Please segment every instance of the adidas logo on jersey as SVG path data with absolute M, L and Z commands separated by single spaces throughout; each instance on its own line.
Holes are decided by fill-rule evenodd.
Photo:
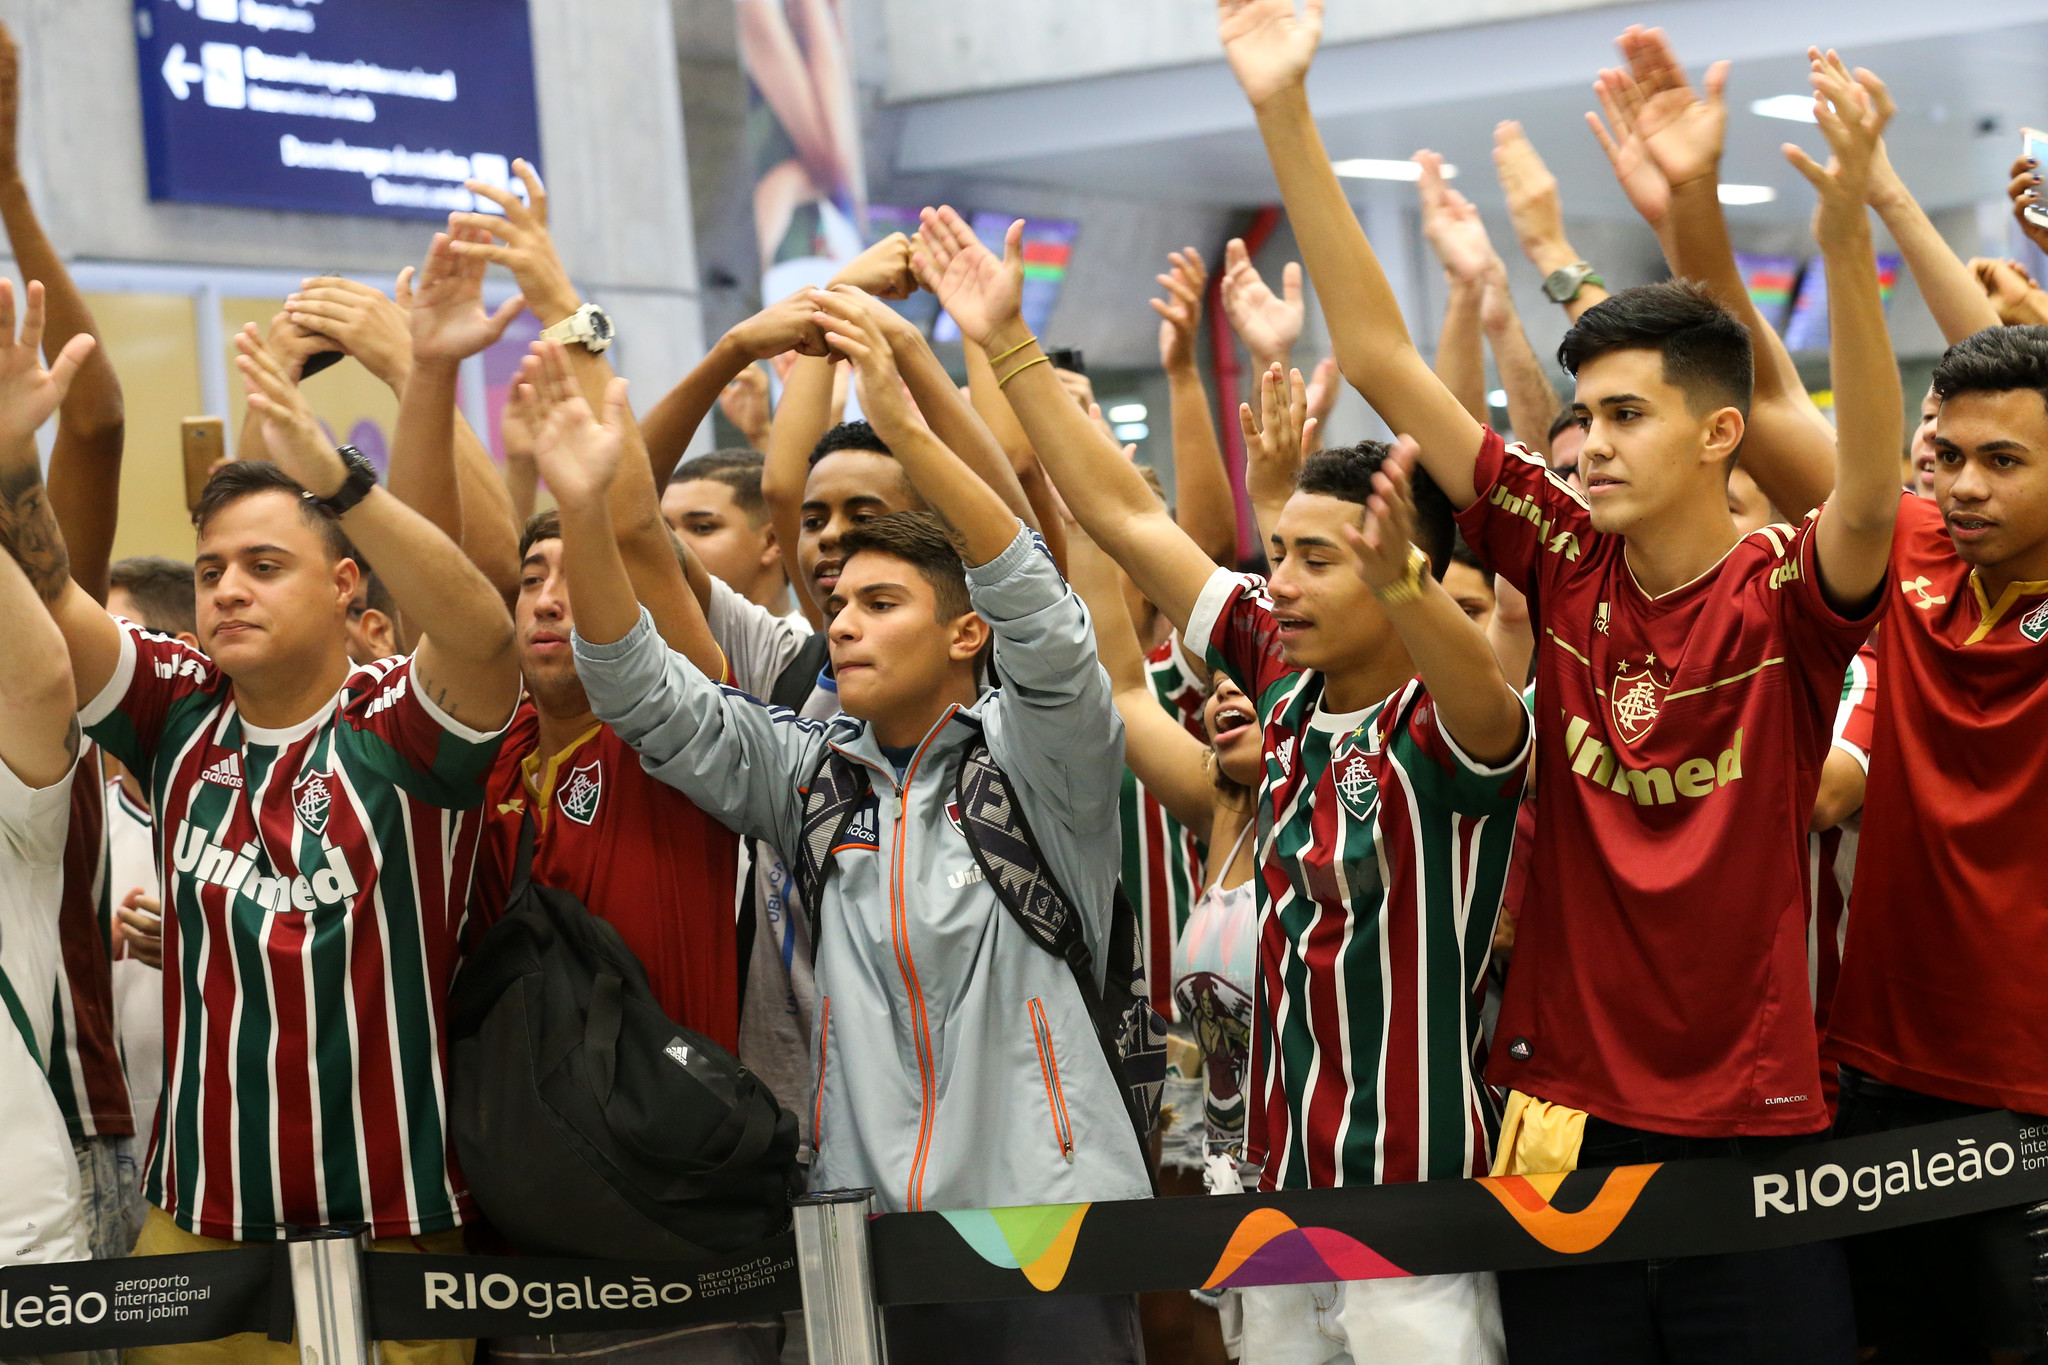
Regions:
M 1294 736 L 1289 736 L 1280 742 L 1274 751 L 1282 777 L 1290 776 L 1295 742 Z
M 323 905 L 346 905 L 359 893 L 342 849 L 325 849 L 326 867 L 291 878 L 266 875 L 257 843 L 250 841 L 231 851 L 213 842 L 204 829 L 180 820 L 174 845 L 174 866 L 179 873 L 202 883 L 227 888 L 260 904 L 265 910 L 309 912 Z
M 239 766 L 238 754 L 228 753 L 199 774 L 202 782 L 234 789 L 243 789 L 245 784 Z
M 1572 762 L 1572 771 L 1589 782 L 1626 796 L 1641 806 L 1673 804 L 1678 797 L 1699 798 L 1742 777 L 1741 754 L 1743 731 L 1737 728 L 1731 747 L 1720 752 L 1717 758 L 1697 757 L 1685 759 L 1674 770 L 1661 767 L 1634 770 L 1623 765 L 1615 748 L 1590 737 L 1591 722 L 1583 718 L 1571 717 L 1565 739 L 1565 749 Z

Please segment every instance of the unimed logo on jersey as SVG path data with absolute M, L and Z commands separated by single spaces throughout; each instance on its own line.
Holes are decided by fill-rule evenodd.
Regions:
M 1716 756 L 1688 758 L 1673 768 L 1658 767 L 1638 769 L 1625 766 L 1617 749 L 1592 737 L 1592 722 L 1582 717 L 1571 717 L 1567 711 L 1566 753 L 1571 759 L 1572 771 L 1583 779 L 1629 798 L 1642 806 L 1673 804 L 1679 797 L 1700 798 L 1741 777 L 1742 728 L 1736 729 L 1732 744 Z
M 215 843 L 206 830 L 181 819 L 176 832 L 173 861 L 177 872 L 198 882 L 227 888 L 258 902 L 265 910 L 310 912 L 320 906 L 347 904 L 356 896 L 358 889 L 341 848 L 324 849 L 326 866 L 292 878 L 272 875 L 257 843 L 251 840 L 232 850 Z

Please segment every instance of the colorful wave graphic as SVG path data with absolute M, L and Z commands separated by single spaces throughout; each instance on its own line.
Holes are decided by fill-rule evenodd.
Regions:
M 1526 1232 L 1551 1251 L 1577 1255 L 1597 1247 L 1609 1237 L 1633 1207 L 1643 1189 L 1662 1163 L 1619 1167 L 1610 1171 L 1596 1196 L 1585 1208 L 1573 1213 L 1560 1212 L 1549 1204 L 1568 1173 L 1480 1178 L 1478 1183 L 1494 1196 Z
M 1320 1227 L 1301 1228 L 1280 1211 L 1266 1207 L 1249 1213 L 1239 1224 L 1203 1288 L 1210 1289 L 1402 1277 L 1410 1274 L 1367 1246 L 1342 1232 Z
M 1082 1203 L 943 1212 L 945 1219 L 982 1259 L 1000 1268 L 1021 1270 L 1030 1284 L 1044 1293 L 1057 1289 L 1067 1271 L 1082 1221 L 1091 1205 Z

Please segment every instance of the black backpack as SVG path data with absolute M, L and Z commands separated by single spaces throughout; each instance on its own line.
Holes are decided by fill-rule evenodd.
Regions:
M 590 914 L 575 896 L 531 881 L 535 826 L 530 813 L 523 824 L 506 912 L 470 952 L 450 992 L 450 1128 L 463 1173 L 483 1214 L 521 1253 L 540 1256 L 689 1259 L 736 1251 L 786 1230 L 797 1175 L 798 1123 L 755 1076 L 715 1042 L 667 1018 L 651 993 L 644 969 L 612 926 Z
M 956 791 L 961 829 L 991 888 L 1032 941 L 1069 965 L 1111 1071 L 1119 1084 L 1140 1150 L 1150 1167 L 1150 1136 L 1156 1123 L 1166 1068 L 1166 1023 L 1150 1004 L 1137 917 L 1119 881 L 1114 889 L 1104 989 L 1096 990 L 1093 961 L 1082 931 L 1080 915 L 1052 874 L 1014 796 L 1010 780 L 993 759 L 983 736 L 977 734 L 963 753 Z M 798 856 L 791 868 L 812 921 L 812 944 L 818 944 L 816 905 L 833 853 L 870 791 L 867 769 L 829 747 L 805 790 Z

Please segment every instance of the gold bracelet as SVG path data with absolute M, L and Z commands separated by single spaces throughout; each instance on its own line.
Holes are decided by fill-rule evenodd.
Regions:
M 1005 389 L 1008 382 L 1022 372 L 1038 364 L 1049 363 L 1049 357 L 1043 354 L 1035 358 L 1027 361 L 1013 370 L 1010 374 L 999 379 L 999 389 Z
M 1431 567 L 1429 558 L 1420 548 L 1411 544 L 1408 559 L 1403 577 L 1395 582 L 1384 587 L 1372 589 L 1374 595 L 1383 605 L 1396 606 L 1417 600 L 1422 595 L 1424 579 Z
M 992 368 L 1003 360 L 1037 341 L 1036 336 L 1027 336 L 1026 340 L 996 356 L 990 358 L 989 362 Z

